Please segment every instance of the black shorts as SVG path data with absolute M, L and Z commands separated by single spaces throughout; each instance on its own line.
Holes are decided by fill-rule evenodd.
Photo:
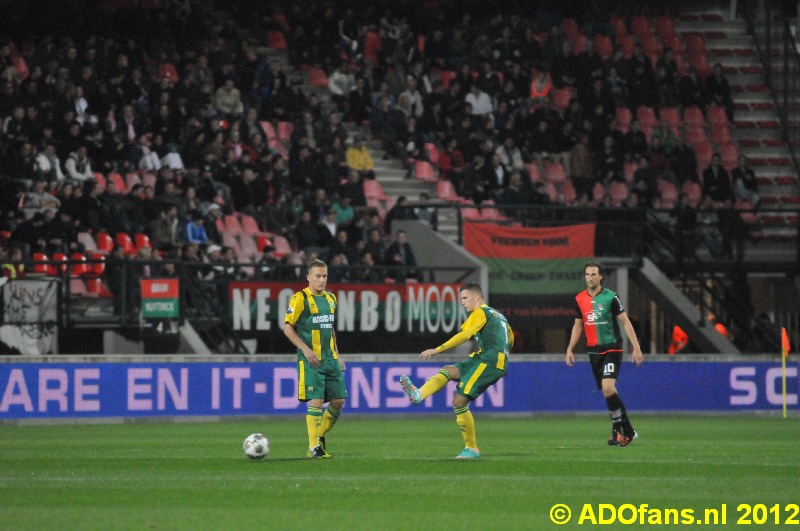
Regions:
M 604 355 L 589 353 L 589 358 L 598 389 L 602 389 L 602 379 L 617 379 L 619 374 L 622 357 L 622 351 L 616 352 L 609 352 Z

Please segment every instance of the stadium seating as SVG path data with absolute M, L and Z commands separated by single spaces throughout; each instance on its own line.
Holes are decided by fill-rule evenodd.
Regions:
M 130 236 L 126 233 L 120 232 L 115 237 L 116 244 L 122 247 L 125 254 L 130 255 L 136 255 L 136 247 Z

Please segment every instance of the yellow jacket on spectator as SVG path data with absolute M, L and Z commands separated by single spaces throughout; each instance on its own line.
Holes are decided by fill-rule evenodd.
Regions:
M 346 152 L 346 157 L 349 168 L 360 171 L 370 170 L 374 170 L 374 164 L 371 156 L 363 144 L 359 146 L 355 145 L 348 148 Z

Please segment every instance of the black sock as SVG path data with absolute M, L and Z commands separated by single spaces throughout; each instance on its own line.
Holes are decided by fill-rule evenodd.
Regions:
M 618 394 L 616 394 L 606 398 L 607 405 L 612 421 L 612 422 L 617 429 L 627 435 L 632 435 L 634 430 L 627 416 L 624 404 Z

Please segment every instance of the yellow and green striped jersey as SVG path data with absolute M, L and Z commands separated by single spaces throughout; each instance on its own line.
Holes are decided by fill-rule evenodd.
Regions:
M 292 296 L 286 314 L 285 323 L 292 325 L 303 342 L 310 346 L 320 360 L 331 359 L 338 359 L 334 338 L 334 331 L 336 303 L 336 296 L 325 290 L 322 295 L 314 295 L 308 287 Z M 298 360 L 306 359 L 301 350 L 297 349 Z
M 440 352 L 457 345 L 474 336 L 476 340 L 478 348 L 473 355 L 478 357 L 483 361 L 502 370 L 506 370 L 507 359 L 514 342 L 513 332 L 506 319 L 501 313 L 487 305 L 483 305 L 472 312 L 461 327 L 461 332 L 436 349 Z

